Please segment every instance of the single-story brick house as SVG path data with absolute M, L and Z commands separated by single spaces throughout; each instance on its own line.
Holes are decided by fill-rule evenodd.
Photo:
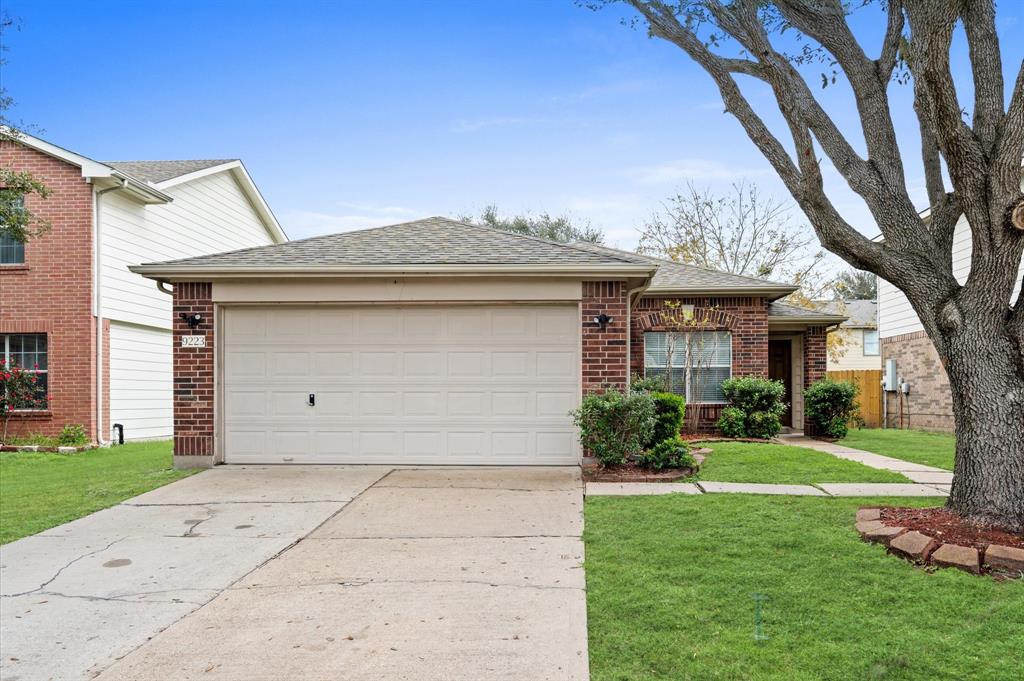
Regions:
M 625 389 L 632 374 L 672 372 L 676 388 L 710 425 L 722 407 L 719 382 L 731 375 L 773 376 L 785 381 L 794 402 L 787 425 L 802 426 L 801 388 L 825 375 L 827 329 L 845 317 L 805 310 L 777 302 L 795 287 L 698 268 L 587 244 L 560 244 L 438 217 L 390 226 L 134 267 L 132 271 L 173 287 L 175 463 L 180 466 L 207 466 L 216 463 L 571 464 L 581 460 L 577 435 L 568 414 L 584 394 L 610 385 Z M 666 353 L 668 333 L 677 338 L 680 316 L 702 322 L 689 331 L 706 349 L 706 362 L 688 366 L 682 352 Z

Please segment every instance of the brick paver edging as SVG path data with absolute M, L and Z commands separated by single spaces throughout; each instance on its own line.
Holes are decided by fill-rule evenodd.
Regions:
M 15 446 L 9 445 L 0 446 L 0 452 L 40 452 L 51 453 L 74 454 L 98 448 L 97 445 L 73 446 L 60 446 L 54 447 L 48 446 L 26 445 Z
M 994 572 L 1024 573 L 1024 549 L 993 544 L 982 550 L 967 546 L 943 542 L 919 531 L 884 524 L 881 520 L 881 508 L 860 508 L 856 515 L 856 528 L 864 541 L 885 545 L 889 552 L 923 566 L 954 567 L 975 574 Z

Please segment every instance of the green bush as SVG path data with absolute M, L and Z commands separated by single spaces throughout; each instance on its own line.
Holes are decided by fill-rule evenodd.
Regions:
M 89 439 L 83 426 L 79 424 L 66 424 L 62 429 L 57 439 L 60 446 L 81 446 L 87 444 Z
M 666 468 L 693 468 L 697 465 L 689 450 L 687 443 L 677 436 L 659 442 L 656 446 L 642 454 L 638 459 L 638 463 L 643 467 L 658 470 Z
M 721 416 L 716 425 L 722 434 L 727 437 L 740 438 L 746 437 L 745 422 L 745 415 L 743 411 L 736 407 L 727 407 L 723 409 Z
M 764 411 L 759 411 L 746 415 L 745 424 L 745 429 L 747 437 L 763 439 L 770 439 L 779 433 L 781 429 L 781 422 L 779 416 L 775 413 Z
M 716 425 L 723 434 L 729 437 L 749 437 L 767 439 L 774 437 L 781 429 L 780 416 L 787 410 L 783 399 L 785 395 L 785 387 L 782 382 L 758 377 L 736 377 L 722 382 L 722 389 L 731 406 L 725 409 Z
M 570 413 L 581 434 L 581 444 L 593 454 L 603 465 L 622 464 L 629 458 L 642 452 L 644 443 L 649 442 L 655 426 L 655 414 L 654 399 L 648 393 L 636 392 L 625 394 L 614 389 L 610 389 L 602 394 L 591 394 L 584 397 L 580 407 Z
M 651 396 L 654 402 L 655 414 L 655 424 L 651 440 L 645 443 L 644 448 L 648 449 L 664 440 L 678 438 L 685 414 L 685 399 L 681 396 L 673 393 L 663 392 L 651 392 Z
M 662 392 L 666 390 L 667 386 L 665 376 L 657 376 L 643 377 L 638 374 L 634 374 L 631 380 L 630 385 L 631 390 L 637 392 Z
M 847 423 L 854 418 L 858 411 L 858 406 L 856 402 L 857 386 L 851 383 L 822 379 L 811 385 L 804 393 L 804 404 L 805 412 L 816 433 L 839 439 L 845 437 L 848 431 Z

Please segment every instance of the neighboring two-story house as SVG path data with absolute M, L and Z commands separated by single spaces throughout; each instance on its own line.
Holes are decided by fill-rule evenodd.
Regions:
M 93 441 L 110 440 L 113 424 L 122 424 L 126 440 L 172 436 L 171 296 L 151 281 L 128 271 L 128 265 L 285 242 L 287 238 L 240 160 L 219 160 L 99 162 L 25 134 L 17 141 L 0 142 L 0 166 L 17 171 L 29 171 L 44 181 L 53 194 L 45 200 L 35 195 L 24 196 L 25 207 L 52 222 L 51 232 L 22 244 L 7 240 L 0 243 L 0 352 L 5 359 L 33 369 L 50 396 L 49 409 L 19 412 L 11 422 L 14 434 L 56 434 L 66 424 L 82 424 Z
M 877 370 L 881 369 L 881 357 L 877 316 L 878 304 L 876 300 L 847 300 L 845 301 L 825 301 L 820 304 L 820 309 L 836 314 L 847 316 L 848 320 L 830 332 L 830 339 L 835 336 L 835 342 L 830 345 L 827 367 L 827 371 L 846 371 Z
M 902 292 L 884 279 L 878 278 L 880 347 L 883 366 L 890 359 L 895 359 L 898 382 L 908 384 L 908 393 L 892 392 L 887 401 L 886 423 L 891 427 L 904 427 L 917 429 L 950 432 L 954 430 L 951 393 L 947 375 L 937 352 L 908 300 Z M 970 226 L 962 215 L 954 231 L 952 255 L 953 274 L 962 285 L 970 273 L 972 247 Z M 1024 272 L 1024 261 L 1018 268 L 1017 285 L 1008 304 L 1017 299 L 1021 289 L 1020 282 Z

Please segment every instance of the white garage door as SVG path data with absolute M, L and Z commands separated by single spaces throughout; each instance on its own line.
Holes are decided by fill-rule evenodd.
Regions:
M 577 439 L 568 412 L 579 403 L 579 319 L 576 305 L 360 307 L 237 307 L 224 310 L 223 429 L 227 463 L 568 464 L 579 462 Z

